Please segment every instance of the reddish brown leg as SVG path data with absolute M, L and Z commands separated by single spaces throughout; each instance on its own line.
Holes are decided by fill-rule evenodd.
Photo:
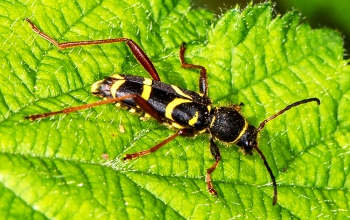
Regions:
M 147 155 L 156 151 L 174 139 L 179 135 L 184 136 L 192 136 L 193 134 L 193 130 L 191 129 L 183 129 L 181 130 L 180 130 L 163 141 L 158 144 L 147 150 L 142 151 L 130 154 L 126 154 L 123 160 L 130 160 L 135 158 L 140 157 Z
M 149 58 L 145 53 L 133 40 L 126 38 L 117 38 L 98 40 L 91 40 L 83 41 L 69 42 L 59 43 L 54 39 L 43 32 L 37 27 L 34 24 L 30 19 L 26 18 L 25 19 L 30 25 L 34 32 L 36 32 L 40 36 L 46 40 L 50 42 L 56 46 L 60 49 L 70 48 L 80 46 L 92 45 L 107 44 L 112 43 L 125 42 L 129 48 L 130 48 L 135 57 L 138 61 L 141 64 L 154 80 L 159 81 L 160 81 L 160 78 L 153 64 Z
M 213 139 L 214 138 L 210 138 L 210 147 L 211 153 L 215 160 L 216 160 L 214 164 L 209 168 L 207 169 L 207 173 L 206 177 L 207 187 L 209 191 L 209 193 L 215 196 L 217 196 L 217 193 L 212 183 L 211 177 L 211 173 L 214 172 L 217 167 L 219 162 L 221 158 L 219 149 L 215 143 Z
M 145 112 L 152 116 L 154 118 L 160 123 L 164 122 L 163 121 L 161 117 L 151 104 L 148 103 L 145 99 L 140 96 L 136 94 L 129 94 L 131 95 L 126 95 L 121 97 L 113 98 L 112 98 L 98 102 L 88 104 L 75 107 L 68 108 L 58 111 L 45 113 L 41 114 L 33 115 L 25 117 L 27 119 L 34 120 L 51 116 L 63 113 L 66 114 L 77 111 L 105 104 L 119 102 L 126 99 L 133 99 L 138 106 Z
M 186 49 L 186 45 L 184 42 L 181 44 L 180 51 L 180 59 L 182 66 L 180 67 L 185 68 L 193 68 L 200 69 L 199 87 L 200 93 L 204 94 L 206 97 L 208 94 L 208 82 L 206 70 L 203 66 L 192 64 L 190 64 L 186 63 L 184 56 L 184 54 Z

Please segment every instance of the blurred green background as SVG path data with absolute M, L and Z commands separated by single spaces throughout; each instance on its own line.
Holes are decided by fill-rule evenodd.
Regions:
M 350 13 L 350 0 L 338 0 L 334 1 L 324 0 L 271 0 L 275 6 L 276 13 L 284 15 L 287 11 L 294 10 L 301 12 L 303 23 L 309 23 L 314 28 L 329 28 L 334 29 L 340 32 L 344 39 L 345 56 L 346 60 L 350 57 L 347 51 L 350 51 L 350 17 L 348 13 Z M 196 8 L 204 8 L 209 9 L 219 16 L 226 11 L 238 4 L 241 8 L 245 8 L 247 4 L 251 2 L 255 3 L 267 2 L 260 0 L 192 0 L 193 6 Z

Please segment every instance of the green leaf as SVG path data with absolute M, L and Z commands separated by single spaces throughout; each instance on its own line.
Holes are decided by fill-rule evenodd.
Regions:
M 2 1 L 0 5 L 2 46 L 0 50 L 2 73 L 0 77 L 0 216 L 9 219 L 35 219 L 58 218 L 92 219 L 155 218 L 167 219 L 190 218 L 282 218 L 344 218 L 349 216 L 349 150 L 350 70 L 343 58 L 342 37 L 334 31 L 325 29 L 312 30 L 308 25 L 300 24 L 298 14 L 291 12 L 283 16 L 273 17 L 270 4 L 252 5 L 243 10 L 233 8 L 212 24 L 213 14 L 204 10 L 191 10 L 188 0 L 146 1 L 79 1 L 58 0 L 50 3 L 33 1 Z M 206 169 L 214 163 L 210 153 L 208 135 L 203 134 L 193 138 L 179 137 L 155 153 L 129 162 L 122 162 L 123 155 L 150 148 L 174 132 L 152 120 L 143 121 L 126 110 L 107 105 L 32 122 L 23 118 L 28 115 L 60 110 L 66 107 L 99 101 L 90 94 L 90 87 L 94 82 L 114 73 L 125 73 L 149 77 L 124 43 L 59 50 L 33 32 L 23 17 L 30 17 L 38 27 L 60 42 L 121 37 L 131 38 L 144 49 L 156 66 L 162 81 L 198 91 L 198 70 L 180 68 L 178 54 L 180 42 L 187 41 L 188 47 L 185 55 L 188 62 L 202 65 L 207 68 L 209 81 L 209 94 L 215 106 L 245 103 L 242 112 L 250 124 L 258 126 L 261 121 L 294 101 L 317 96 L 321 101 L 321 106 L 311 103 L 296 107 L 268 123 L 259 136 L 259 145 L 276 177 L 278 186 L 278 201 L 276 206 L 272 206 L 273 189 L 270 177 L 259 155 L 247 156 L 241 154 L 236 146 L 219 144 L 222 159 L 212 176 L 219 198 L 214 198 L 207 192 L 205 180 Z
M 307 1 L 299 0 L 294 0 L 288 1 L 279 2 L 279 8 L 283 10 L 287 8 L 295 8 L 300 11 L 302 11 L 303 15 L 307 18 L 307 22 L 310 22 L 311 26 L 318 27 L 321 25 L 325 25 L 328 27 L 333 27 L 341 31 L 342 35 L 347 37 L 344 37 L 346 49 L 350 48 L 348 47 L 349 42 L 348 37 L 350 34 L 350 18 L 348 15 L 348 10 L 350 6 L 350 2 L 346 0 L 338 0 L 336 4 L 333 2 L 325 0 L 311 0 Z

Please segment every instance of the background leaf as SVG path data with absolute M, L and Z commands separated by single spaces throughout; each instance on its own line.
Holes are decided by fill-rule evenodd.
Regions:
M 312 30 L 309 26 L 299 23 L 299 15 L 293 12 L 273 18 L 270 5 L 266 4 L 250 6 L 243 10 L 232 9 L 212 24 L 213 14 L 203 10 L 191 10 L 188 1 L 125 1 L 116 3 L 112 0 L 98 1 L 61 1 L 49 2 L 0 2 L 2 48 L 0 53 L 2 70 L 0 88 L 0 213 L 5 218 L 31 218 L 35 219 L 100 218 L 106 219 L 127 218 L 215 218 L 256 217 L 273 219 L 278 218 L 315 218 L 319 217 L 342 218 L 349 216 L 349 158 L 348 154 L 349 124 L 349 68 L 343 58 L 342 40 L 338 33 L 325 29 Z M 59 50 L 33 33 L 28 24 L 22 19 L 29 16 L 37 26 L 60 42 L 118 37 L 128 37 L 136 41 L 152 59 L 163 81 L 193 90 L 198 91 L 198 71 L 181 69 L 178 59 L 179 44 L 184 41 L 188 43 L 186 57 L 189 62 L 204 65 L 208 71 L 210 96 L 215 106 L 244 102 L 242 111 L 249 122 L 256 126 L 264 119 L 291 103 L 304 98 L 317 97 L 321 99 L 321 106 L 311 103 L 291 110 L 269 123 L 260 135 L 259 143 L 277 179 L 279 194 L 277 206 L 272 206 L 272 189 L 270 177 L 258 155 L 246 156 L 239 153 L 237 147 L 220 145 L 222 160 L 213 176 L 214 184 L 219 194 L 218 198 L 211 197 L 207 192 L 204 180 L 205 171 L 213 162 L 209 150 L 208 136 L 200 135 L 195 138 L 178 138 L 159 151 L 146 157 L 124 163 L 119 159 L 125 154 L 149 148 L 174 132 L 159 125 L 153 120 L 143 121 L 137 116 L 111 105 L 102 106 L 63 116 L 57 116 L 33 122 L 23 119 L 30 115 L 98 101 L 89 92 L 92 83 L 113 73 L 125 73 L 148 77 L 124 44 L 105 45 Z

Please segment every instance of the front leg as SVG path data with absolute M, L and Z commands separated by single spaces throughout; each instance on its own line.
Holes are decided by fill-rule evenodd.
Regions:
M 212 183 L 211 177 L 211 173 L 214 172 L 217 167 L 219 162 L 221 158 L 219 149 L 215 143 L 212 137 L 210 139 L 210 150 L 212 155 L 216 161 L 215 162 L 211 167 L 207 169 L 207 173 L 206 177 L 207 187 L 209 191 L 209 193 L 215 196 L 217 196 L 217 193 Z

